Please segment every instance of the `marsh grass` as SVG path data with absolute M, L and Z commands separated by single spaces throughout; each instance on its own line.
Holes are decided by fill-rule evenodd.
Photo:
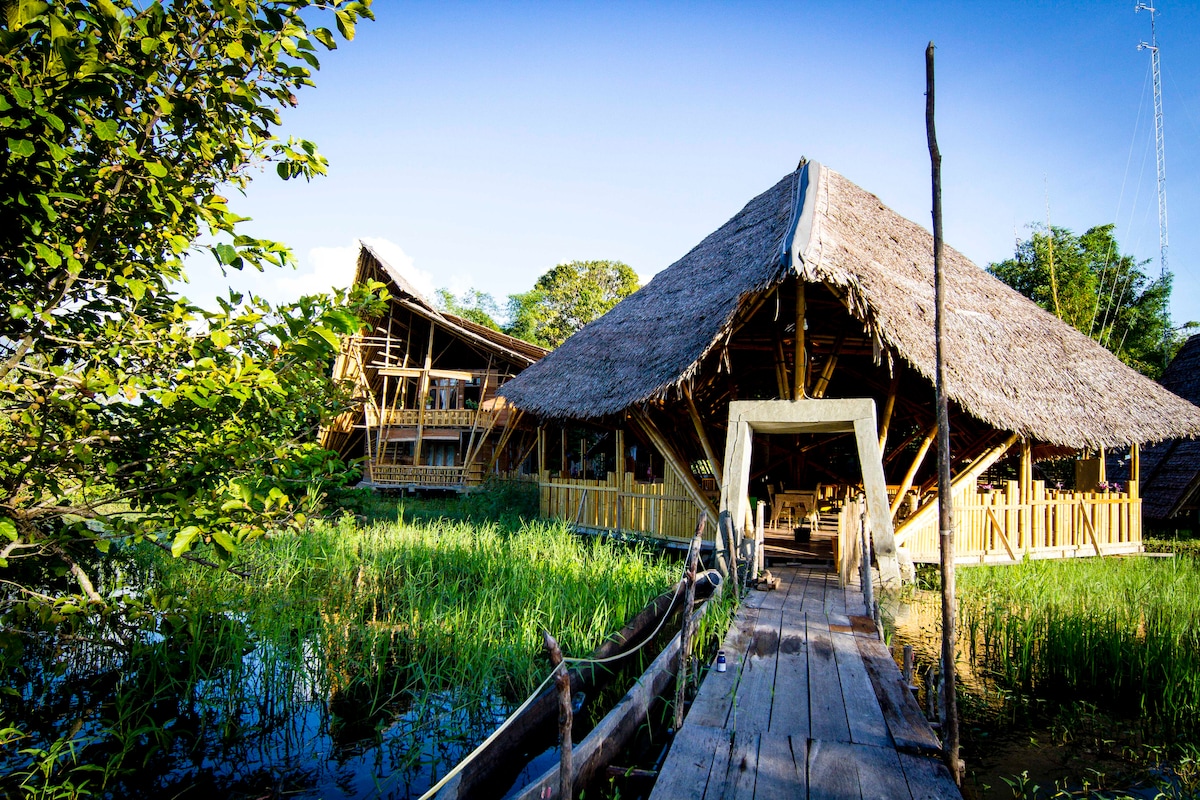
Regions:
M 552 631 L 569 655 L 585 655 L 676 579 L 678 567 L 642 548 L 576 537 L 561 524 L 468 522 L 439 515 L 424 522 L 380 522 L 360 527 L 350 515 L 302 533 L 276 536 L 245 552 L 249 580 L 136 549 L 125 555 L 138 566 L 144 586 L 124 607 L 93 621 L 42 620 L 23 635 L 21 653 L 7 653 L 0 714 L 18 733 L 0 736 L 0 792 L 48 796 L 125 795 L 191 796 L 200 793 L 247 797 L 281 792 L 328 796 L 414 795 L 475 745 L 536 686 L 549 669 L 541 650 L 541 628 Z
M 1028 697 L 1094 702 L 1117 715 L 1140 719 L 1154 737 L 1194 739 L 1200 732 L 1200 564 L 1190 558 L 1127 558 L 1028 561 L 1015 565 L 965 569 L 959 571 L 960 636 L 1000 685 Z

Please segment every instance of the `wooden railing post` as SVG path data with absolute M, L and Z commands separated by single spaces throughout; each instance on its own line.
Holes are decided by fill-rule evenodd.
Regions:
M 688 551 L 685 573 L 685 596 L 682 613 L 681 633 L 674 712 L 674 729 L 677 733 L 683 725 L 683 712 L 693 631 L 692 610 L 695 600 L 695 587 L 697 568 L 707 516 L 702 510 L 697 523 L 696 531 Z
M 558 690 L 559 714 L 560 770 L 560 798 L 567 800 L 573 797 L 573 776 L 572 735 L 573 713 L 569 674 L 558 644 L 548 631 L 543 630 L 544 648 L 555 668 L 555 684 Z

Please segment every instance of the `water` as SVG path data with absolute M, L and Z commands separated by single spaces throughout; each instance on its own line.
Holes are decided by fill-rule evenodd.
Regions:
M 1060 788 L 1079 797 L 1125 797 L 1154 800 L 1166 786 L 1180 787 L 1177 763 L 1161 763 L 1136 733 L 1136 720 L 1123 720 L 1102 709 L 1061 693 L 1051 696 L 1023 694 L 1003 684 L 989 665 L 992 657 L 982 642 L 971 642 L 969 633 L 960 629 L 955 661 L 959 688 L 958 700 L 964 757 L 968 773 L 963 789 L 965 798 L 1053 797 Z M 913 646 L 920 704 L 926 708 L 926 668 L 939 665 L 941 649 L 941 593 L 916 589 L 903 601 L 887 609 L 895 624 L 890 646 L 899 663 L 904 645 Z M 1193 797 L 1185 792 L 1166 796 Z
M 395 664 L 356 664 L 332 657 L 320 634 L 258 641 L 239 614 L 206 615 L 194 620 L 158 613 L 150 627 L 135 633 L 111 620 L 83 623 L 67 637 L 26 636 L 18 654 L 6 647 L 7 687 L 0 700 L 4 724 L 17 724 L 27 736 L 0 751 L 0 789 L 12 785 L 30 760 L 17 747 L 51 751 L 57 741 L 74 743 L 77 765 L 90 765 L 93 771 L 72 773 L 69 751 L 64 751 L 55 780 L 86 781 L 103 797 L 191 797 L 416 798 L 489 734 L 510 713 L 513 704 L 495 695 L 481 697 L 447 690 L 419 691 L 419 682 Z

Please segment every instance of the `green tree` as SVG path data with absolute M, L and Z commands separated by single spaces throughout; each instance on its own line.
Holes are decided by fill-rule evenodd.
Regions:
M 509 323 L 506 333 L 549 348 L 556 347 L 585 325 L 604 314 L 622 299 L 636 291 L 639 286 L 637 274 L 627 265 L 618 261 L 575 261 L 558 265 L 540 277 L 531 291 L 509 296 Z
M 1158 378 L 1171 354 L 1164 351 L 1164 341 L 1172 352 L 1179 345 L 1173 341 L 1168 310 L 1171 288 L 1171 274 L 1153 280 L 1143 271 L 1148 261 L 1140 262 L 1121 252 L 1111 224 L 1093 227 L 1080 236 L 1060 227 L 1036 228 L 1030 238 L 1018 244 L 1013 258 L 989 266 L 988 271 L 1039 305 L 1109 349 L 1125 363 L 1151 377 Z
M 0 137 L 7 141 L 0 171 L 0 451 L 0 567 L 10 574 L 42 563 L 71 574 L 90 601 L 103 602 L 82 564 L 118 538 L 147 539 L 179 555 L 204 544 L 222 559 L 269 527 L 298 519 L 310 478 L 330 477 L 335 466 L 310 440 L 319 422 L 344 407 L 347 397 L 326 378 L 341 333 L 354 332 L 379 299 L 361 289 L 336 298 L 307 298 L 281 309 L 231 295 L 217 312 L 204 312 L 172 292 L 187 254 L 207 249 L 226 270 L 289 264 L 292 256 L 284 245 L 243 235 L 223 193 L 244 188 L 256 164 L 273 163 L 279 176 L 310 178 L 325 172 L 325 161 L 306 140 L 280 140 L 271 132 L 318 66 L 317 49 L 337 46 L 329 28 L 309 26 L 326 14 L 347 40 L 369 4 L 344 0 L 251 0 L 240 2 L 98 0 L 0 1 Z
M 491 294 L 472 288 L 457 298 L 448 288 L 439 288 L 436 293 L 438 306 L 445 311 L 497 331 L 502 330 L 495 318 L 499 313 L 499 306 Z

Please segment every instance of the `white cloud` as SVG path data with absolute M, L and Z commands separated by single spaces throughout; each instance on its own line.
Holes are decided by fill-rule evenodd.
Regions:
M 358 239 L 344 246 L 312 248 L 307 254 L 306 265 L 294 274 L 278 278 L 275 285 L 277 296 L 295 299 L 303 295 L 328 291 L 332 288 L 347 288 L 353 280 L 359 249 Z M 371 247 L 379 256 L 423 294 L 432 299 L 434 288 L 432 275 L 416 268 L 413 260 L 399 245 L 384 238 L 374 237 L 365 237 L 360 240 Z

